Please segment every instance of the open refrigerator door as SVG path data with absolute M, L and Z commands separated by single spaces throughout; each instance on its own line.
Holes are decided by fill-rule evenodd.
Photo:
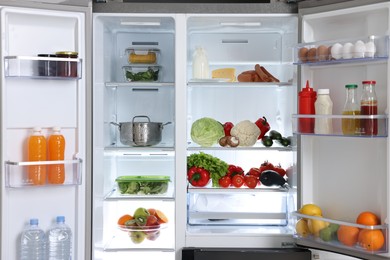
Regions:
M 88 70 L 86 64 L 86 22 L 91 9 L 35 4 L 34 8 L 24 7 L 0 6 L 1 30 L 1 127 L 1 163 L 2 167 L 1 184 L 1 259 L 19 259 L 21 234 L 31 218 L 38 218 L 40 227 L 46 232 L 58 216 L 64 216 L 73 233 L 72 242 L 72 259 L 84 259 L 86 255 L 85 218 L 86 214 L 87 160 L 86 154 L 87 144 L 86 136 L 87 120 L 87 84 Z M 28 161 L 28 140 L 34 127 L 40 127 L 46 140 L 51 136 L 53 127 L 60 127 L 66 143 L 63 159 L 57 161 L 63 168 L 63 181 L 56 183 L 50 182 L 51 170 L 54 162 L 47 159 L 39 161 Z M 37 168 L 48 174 L 38 183 L 29 170 Z M 72 52 L 75 56 L 69 58 L 53 57 L 61 52 Z

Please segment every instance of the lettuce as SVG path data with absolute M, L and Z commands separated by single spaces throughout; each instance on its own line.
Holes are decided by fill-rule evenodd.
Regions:
M 205 147 L 209 147 L 218 142 L 220 138 L 224 136 L 224 132 L 223 125 L 219 122 L 211 118 L 205 117 L 195 121 L 192 125 L 191 130 L 191 137 L 193 141 L 201 146 Z

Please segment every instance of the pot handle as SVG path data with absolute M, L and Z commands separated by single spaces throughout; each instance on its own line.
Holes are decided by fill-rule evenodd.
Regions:
M 132 123 L 134 123 L 135 118 L 147 118 L 148 120 L 148 122 L 150 122 L 150 118 L 148 116 L 142 115 L 138 115 L 140 116 L 134 116 L 132 120 Z
M 119 129 L 121 125 L 115 122 L 111 122 L 109 123 L 119 127 Z

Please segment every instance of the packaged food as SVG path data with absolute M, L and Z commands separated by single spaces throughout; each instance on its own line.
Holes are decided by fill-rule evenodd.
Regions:
M 120 194 L 142 195 L 165 194 L 168 189 L 168 183 L 170 180 L 170 176 L 154 175 L 145 175 L 141 176 L 119 176 L 116 180 Z
M 123 68 L 125 79 L 125 80 L 130 82 L 141 81 L 159 81 L 160 74 L 161 68 L 160 66 L 124 66 Z
M 157 57 L 159 53 L 159 49 L 155 49 L 139 48 L 140 49 L 132 48 L 128 48 L 130 49 L 126 49 L 126 51 L 128 55 L 128 62 L 131 64 L 156 64 L 157 62 Z

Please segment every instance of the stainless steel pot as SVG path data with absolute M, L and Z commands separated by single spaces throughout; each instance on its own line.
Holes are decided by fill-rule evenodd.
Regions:
M 120 136 L 120 142 L 125 145 L 138 146 L 150 146 L 155 145 L 161 142 L 162 136 L 162 131 L 164 126 L 172 122 L 163 123 L 157 122 L 150 122 L 150 117 L 141 115 L 133 117 L 132 122 L 126 122 L 116 123 L 112 122 L 110 123 L 119 126 Z M 143 118 L 147 119 L 147 122 L 134 122 L 138 118 Z

